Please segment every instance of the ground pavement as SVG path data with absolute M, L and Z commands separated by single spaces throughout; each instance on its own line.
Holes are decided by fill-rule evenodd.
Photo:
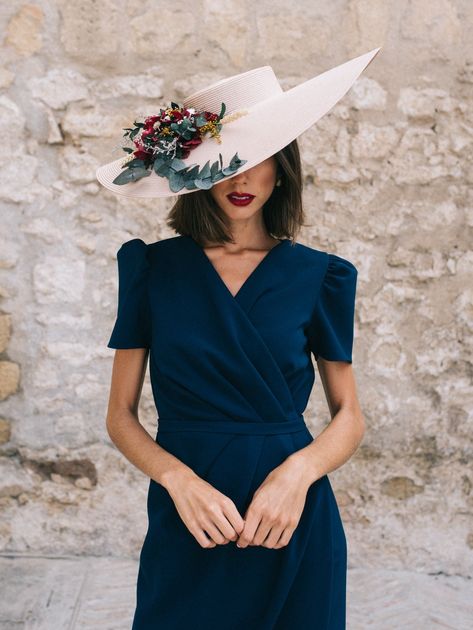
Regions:
M 5 555 L 0 557 L 0 630 L 130 630 L 134 605 L 137 561 L 128 559 L 93 557 L 56 557 Z M 347 630 L 473 630 L 473 580 L 455 576 L 419 574 L 415 572 L 366 569 L 348 569 Z

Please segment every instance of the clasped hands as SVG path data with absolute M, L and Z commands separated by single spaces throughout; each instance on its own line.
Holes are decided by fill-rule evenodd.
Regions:
M 179 480 L 172 487 L 168 488 L 180 517 L 201 546 L 207 548 L 233 541 L 240 548 L 257 545 L 275 549 L 287 546 L 298 524 L 303 510 L 310 482 L 304 460 L 293 454 L 269 473 L 265 479 L 255 492 L 243 518 L 232 500 L 196 474 Z

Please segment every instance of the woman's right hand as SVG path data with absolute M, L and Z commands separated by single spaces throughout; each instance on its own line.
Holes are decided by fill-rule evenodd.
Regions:
M 183 522 L 202 547 L 207 548 L 237 540 L 244 527 L 245 521 L 241 516 L 232 500 L 199 476 L 194 474 L 174 475 L 172 482 L 168 481 L 166 487 Z

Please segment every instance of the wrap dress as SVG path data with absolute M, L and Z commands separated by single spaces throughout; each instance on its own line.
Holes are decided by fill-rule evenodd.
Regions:
M 125 242 L 118 251 L 118 309 L 108 348 L 149 348 L 150 381 L 157 413 L 156 441 L 233 501 L 243 517 L 255 491 L 272 469 L 313 440 L 303 415 L 316 376 L 311 354 L 333 361 L 352 362 L 354 314 L 357 270 L 349 260 L 284 238 L 267 253 L 234 297 L 199 243 L 189 236 L 179 235 L 148 244 L 137 238 Z M 345 630 L 347 547 L 343 525 L 328 476 L 324 475 L 310 485 L 300 520 L 288 544 L 278 550 L 254 545 L 239 549 L 234 541 L 204 549 L 184 525 L 165 487 L 150 478 L 147 501 L 148 527 L 140 555 L 132 630 Z

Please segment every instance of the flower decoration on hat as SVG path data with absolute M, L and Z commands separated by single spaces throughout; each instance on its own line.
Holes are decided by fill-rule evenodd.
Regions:
M 168 179 L 170 188 L 174 192 L 179 192 L 183 187 L 189 190 L 200 189 L 207 189 L 224 177 L 237 171 L 248 160 L 241 160 L 236 152 L 227 166 L 223 167 L 222 154 L 210 167 L 210 159 L 200 170 L 198 164 L 186 165 L 182 160 L 187 158 L 192 150 L 201 144 L 208 133 L 221 144 L 220 132 L 223 125 L 248 113 L 244 110 L 224 117 L 226 107 L 222 102 L 220 114 L 204 111 L 197 111 L 193 108 L 185 108 L 171 101 L 171 106 L 165 109 L 161 109 L 159 114 L 146 117 L 143 122 L 134 121 L 134 127 L 124 129 L 124 137 L 128 137 L 134 146 L 121 147 L 129 156 L 122 165 L 123 171 L 113 180 L 114 184 L 123 185 L 149 176 L 153 170 L 157 175 Z

